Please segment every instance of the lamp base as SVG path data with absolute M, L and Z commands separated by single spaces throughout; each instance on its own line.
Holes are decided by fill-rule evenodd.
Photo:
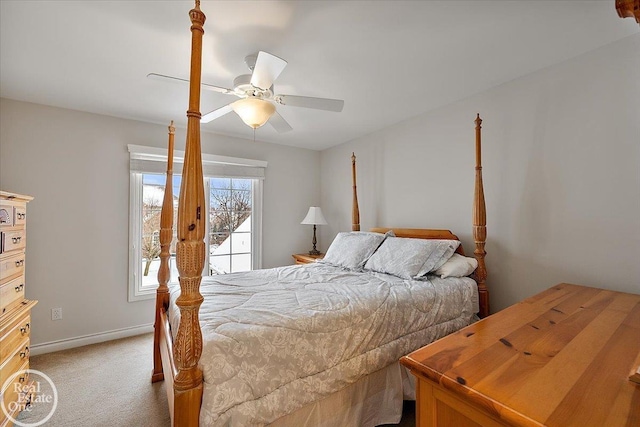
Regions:
M 316 236 L 316 224 L 314 224 L 313 227 L 313 241 L 312 239 L 313 248 L 310 252 L 309 250 L 309 255 L 320 255 L 320 253 L 316 248 L 317 241 Z

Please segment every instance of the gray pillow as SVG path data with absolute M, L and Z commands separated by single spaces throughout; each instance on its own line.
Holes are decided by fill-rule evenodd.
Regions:
M 376 250 L 385 239 L 385 234 L 370 232 L 340 232 L 335 238 L 328 249 L 326 255 L 320 262 L 352 269 L 361 268 L 369 258 Z
M 453 254 L 459 245 L 460 241 L 448 240 L 406 238 L 388 237 L 366 263 L 364 269 L 395 275 L 402 278 L 409 279 L 422 276 L 442 266 Z

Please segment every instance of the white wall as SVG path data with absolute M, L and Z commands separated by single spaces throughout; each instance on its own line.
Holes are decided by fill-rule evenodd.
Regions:
M 358 160 L 358 182 L 362 230 L 377 226 L 450 229 L 460 236 L 468 253 L 472 253 L 471 216 L 474 182 L 474 119 L 477 111 L 483 119 L 483 158 L 488 237 L 487 247 L 488 283 L 493 311 L 503 308 L 559 282 L 569 282 L 640 294 L 640 33 L 451 105 L 322 152 L 321 161 L 321 200 L 330 225 L 322 228 L 323 242 L 330 242 L 337 231 L 350 230 L 351 210 L 350 153 L 355 150 Z
M 0 189 L 36 197 L 28 206 L 28 237 L 26 273 L 27 298 L 40 300 L 33 312 L 32 344 L 38 344 L 153 323 L 153 300 L 127 303 L 128 258 L 129 160 L 127 144 L 167 147 L 167 127 L 163 126 L 2 99 L 0 103 Z M 308 250 L 311 239 L 311 229 L 299 224 L 309 207 L 319 203 L 319 152 L 204 133 L 202 133 L 202 150 L 207 153 L 268 161 L 264 186 L 263 231 L 263 267 L 293 264 L 291 254 Z M 176 129 L 176 150 L 184 150 L 185 129 Z M 49 310 L 54 307 L 63 307 L 63 320 L 52 322 Z

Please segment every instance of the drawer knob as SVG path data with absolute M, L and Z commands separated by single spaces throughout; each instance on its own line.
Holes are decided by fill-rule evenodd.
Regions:
M 26 381 L 28 377 L 28 375 L 26 374 L 19 377 L 19 382 L 22 383 L 26 382 Z
M 16 267 L 19 267 L 23 265 L 24 263 L 24 259 L 16 261 L 15 262 Z
M 23 326 L 25 327 L 20 328 L 21 335 L 23 335 L 27 334 L 30 330 L 30 323 L 27 323 Z
M 17 215 L 18 219 L 24 219 L 26 217 L 26 213 L 20 213 L 20 211 Z
M 12 238 L 12 242 L 15 244 L 19 243 L 21 240 L 21 236 L 17 236 L 19 237 L 14 237 Z
M 21 285 L 17 286 L 14 288 L 17 293 L 19 293 L 23 288 L 24 290 L 24 284 L 19 284 Z
M 20 359 L 24 359 L 28 357 L 30 351 L 28 346 L 26 346 L 24 350 L 25 351 L 20 352 Z

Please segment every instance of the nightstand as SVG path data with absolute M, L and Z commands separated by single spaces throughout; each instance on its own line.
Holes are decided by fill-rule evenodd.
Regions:
M 314 255 L 304 254 L 294 254 L 291 256 L 295 259 L 295 264 L 306 264 L 314 262 L 318 259 L 322 259 L 323 258 L 325 254 Z

